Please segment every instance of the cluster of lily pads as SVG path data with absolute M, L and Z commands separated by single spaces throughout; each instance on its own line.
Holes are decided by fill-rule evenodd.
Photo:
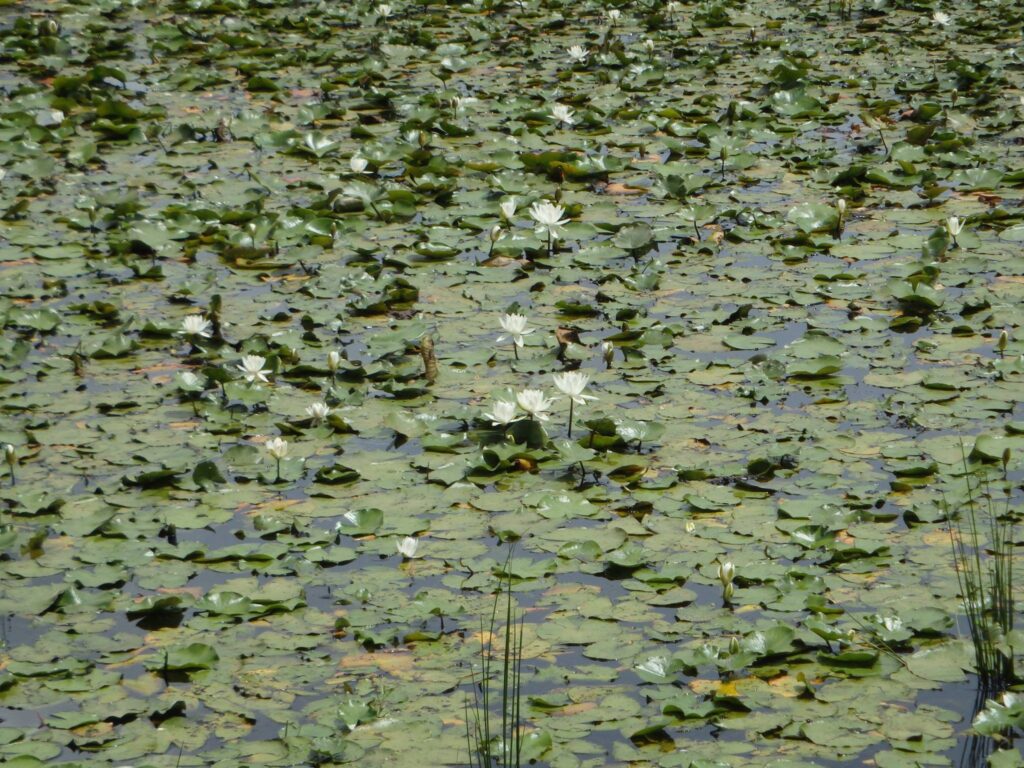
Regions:
M 20 767 L 95 765 L 469 765 L 463 719 L 493 634 L 480 629 L 499 583 L 522 615 L 523 758 L 558 768 L 824 766 L 872 762 L 880 768 L 957 764 L 1019 765 L 1021 643 L 1009 621 L 976 649 L 967 632 L 986 612 L 957 579 L 956 557 L 1014 565 L 1021 492 L 1024 269 L 1022 50 L 1024 7 L 1016 0 L 743 3 L 735 0 L 506 0 L 295 3 L 290 0 L 22 0 L 0 13 L 0 446 L 0 762 Z M 984 524 L 972 543 L 965 508 L 984 496 L 1007 497 L 1005 557 Z M 1009 663 L 975 702 L 984 654 Z

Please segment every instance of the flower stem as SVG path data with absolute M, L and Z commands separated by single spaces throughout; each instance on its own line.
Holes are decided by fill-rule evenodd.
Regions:
M 276 476 L 275 483 L 281 483 L 281 459 L 276 459 Z
M 574 400 L 570 399 L 570 408 L 568 426 L 568 436 L 571 440 L 572 432 L 573 421 L 574 405 Z
M 513 348 L 514 352 L 515 360 L 519 360 L 518 350 L 518 346 L 513 340 Z

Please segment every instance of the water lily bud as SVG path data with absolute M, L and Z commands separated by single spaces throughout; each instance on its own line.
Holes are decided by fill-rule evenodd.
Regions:
M 1008 333 L 1004 328 L 1000 333 L 997 344 L 998 349 L 1000 353 L 1004 352 L 1008 343 Z
M 654 52 L 656 45 L 654 39 L 648 38 L 643 41 L 643 46 L 646 51 L 650 53 Z
M 1011 449 L 1008 447 L 1004 449 L 1001 458 L 1002 464 L 1004 472 L 1006 471 L 1012 455 L 1011 453 Z M 9 448 L 12 446 L 6 446 Z
M 331 350 L 327 356 L 327 364 L 328 370 L 332 373 L 336 372 L 340 366 L 342 359 L 341 354 L 335 350 Z
M 16 452 L 14 446 L 8 443 L 3 446 L 4 459 L 9 466 L 13 466 L 16 460 Z
M 604 341 L 601 346 L 603 358 L 606 365 L 609 365 L 613 362 L 615 347 L 613 343 L 608 341 Z
M 730 602 L 734 594 L 734 586 L 731 582 L 726 584 L 723 590 L 723 598 L 726 602 Z
M 691 520 L 686 522 L 684 526 L 684 530 L 689 534 L 693 534 L 696 529 L 696 524 Z
M 836 206 L 841 219 L 845 214 L 847 206 L 845 199 L 840 198 L 837 202 Z
M 723 585 L 730 585 L 733 581 L 735 574 L 735 568 L 731 561 L 727 561 L 719 564 L 717 571 L 718 578 Z
M 60 25 L 55 19 L 45 19 L 40 21 L 37 27 L 37 34 L 41 37 L 50 37 L 57 36 L 60 31 Z
M 945 225 L 948 233 L 951 237 L 956 238 L 962 230 L 964 224 L 955 216 L 951 216 L 946 220 Z
M 489 235 L 490 240 L 492 243 L 497 242 L 500 238 L 502 234 L 502 229 L 500 225 L 496 224 L 491 228 Z
M 740 645 L 739 638 L 734 635 L 730 640 L 729 647 L 729 651 L 730 655 L 735 655 L 739 653 L 741 649 Z

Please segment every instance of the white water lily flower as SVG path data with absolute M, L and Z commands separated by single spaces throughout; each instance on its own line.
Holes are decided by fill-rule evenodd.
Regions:
M 894 632 L 903 628 L 903 623 L 901 619 L 897 617 L 891 617 L 888 616 L 881 618 L 881 624 L 888 632 Z
M 184 335 L 191 336 L 197 336 L 209 339 L 211 335 L 209 331 L 212 326 L 211 322 L 202 315 L 189 315 L 182 319 L 181 331 Z
M 315 422 L 319 423 L 328 417 L 331 412 L 331 408 L 323 401 L 316 401 L 305 408 L 306 414 Z
M 267 360 L 264 357 L 256 355 L 247 355 L 243 357 L 240 365 L 236 366 L 239 371 L 241 371 L 245 379 L 251 384 L 259 382 L 268 382 L 266 375 L 271 372 L 263 367 Z
M 937 10 L 932 15 L 933 22 L 941 26 L 947 26 L 951 23 L 951 19 L 950 15 L 942 11 Z
M 569 219 L 561 219 L 566 210 L 561 206 L 543 200 L 534 202 L 530 207 L 529 214 L 537 223 L 539 229 L 545 230 L 550 236 L 556 238 L 561 236 L 561 227 L 568 223 Z
M 951 237 L 955 238 L 959 235 L 963 228 L 963 223 L 955 216 L 951 216 L 946 220 L 945 224 L 947 231 Z
M 501 326 L 505 333 L 498 337 L 497 343 L 501 343 L 507 340 L 511 339 L 516 346 L 520 347 L 524 346 L 524 336 L 533 332 L 537 329 L 527 328 L 528 318 L 524 315 L 512 313 L 503 315 L 499 320 Z
M 611 9 L 606 12 L 606 16 L 608 21 L 610 25 L 616 24 L 621 18 L 621 11 L 618 9 Z
M 567 125 L 572 125 L 576 122 L 573 117 L 574 110 L 563 104 L 554 104 L 551 108 L 551 115 L 555 120 L 557 122 L 564 123 Z
M 393 9 L 391 5 L 382 3 L 377 6 L 375 10 L 378 16 L 383 18 L 387 18 L 391 16 L 393 12 Z
M 837 202 L 836 206 L 841 219 L 844 215 L 847 207 L 847 203 L 845 199 L 840 198 Z
M 676 0 L 671 0 L 666 4 L 665 9 L 667 15 L 672 16 L 682 10 L 682 4 Z
M 610 365 L 614 358 L 615 347 L 613 343 L 609 341 L 604 341 L 601 345 L 602 356 L 606 365 Z
M 648 38 L 643 41 L 643 46 L 645 50 L 649 53 L 654 53 L 656 46 L 654 39 Z
M 567 50 L 567 54 L 571 64 L 581 64 L 585 63 L 589 55 L 587 50 L 582 45 L 572 45 Z
M 329 371 L 333 373 L 337 371 L 340 366 L 342 359 L 341 354 L 335 350 L 331 350 L 327 356 L 327 367 Z
M 499 206 L 502 216 L 506 221 L 511 221 L 517 209 L 517 200 L 514 195 L 507 200 L 501 202 Z
M 520 408 L 527 413 L 530 417 L 539 421 L 546 421 L 550 418 L 547 412 L 555 402 L 555 398 L 550 398 L 546 397 L 543 391 L 538 389 L 526 389 L 516 394 L 516 399 Z
M 492 426 L 506 426 L 522 418 L 523 417 L 517 415 L 517 407 L 516 403 L 504 400 L 496 400 L 490 413 L 484 413 L 483 416 L 491 422 Z
M 732 584 L 735 576 L 735 567 L 731 561 L 727 561 L 719 564 L 717 571 L 717 575 L 721 583 L 725 586 Z
M 458 112 L 464 109 L 468 106 L 479 101 L 476 97 L 468 96 L 464 97 L 456 96 L 452 98 L 452 104 L 456 112 Z
M 278 461 L 286 458 L 289 452 L 289 445 L 287 441 L 279 437 L 276 437 L 269 440 L 265 443 L 264 448 L 271 457 Z
M 554 385 L 561 392 L 569 397 L 575 403 L 584 406 L 587 400 L 597 400 L 598 398 L 594 396 L 582 394 L 590 379 L 589 374 L 578 371 L 571 371 L 569 372 L 553 374 Z
M 198 391 L 203 388 L 199 376 L 190 371 L 186 371 L 178 373 L 178 384 L 181 389 L 192 391 Z
M 368 162 L 364 157 L 357 155 L 353 155 L 349 161 L 350 170 L 356 174 L 360 174 L 367 173 Z
M 419 545 L 419 541 L 414 537 L 408 536 L 395 543 L 398 553 L 402 555 L 404 559 L 412 559 L 417 557 L 417 552 Z

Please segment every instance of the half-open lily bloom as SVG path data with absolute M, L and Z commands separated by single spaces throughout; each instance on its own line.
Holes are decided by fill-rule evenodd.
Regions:
M 587 400 L 594 400 L 599 399 L 595 396 L 582 394 L 590 379 L 589 374 L 578 371 L 572 371 L 568 372 L 552 374 L 555 386 L 560 392 L 570 397 L 572 402 L 583 406 Z
M 328 369 L 332 374 L 337 371 L 341 364 L 342 356 L 337 350 L 332 350 L 328 352 L 327 359 L 327 365 Z
M 287 457 L 289 452 L 289 445 L 287 441 L 279 437 L 269 439 L 265 444 L 264 447 L 268 454 L 278 462 Z
M 331 408 L 323 401 L 317 401 L 306 407 L 305 412 L 315 423 L 319 423 L 328 417 L 331 412 Z
M 611 9 L 606 12 L 606 16 L 608 21 L 610 25 L 614 26 L 621 18 L 621 11 L 618 9 Z
M 469 106 L 480 101 L 476 97 L 468 96 L 463 97 L 461 96 L 456 96 L 452 98 L 452 104 L 455 111 L 457 113 L 465 109 Z
M 563 207 L 545 200 L 533 202 L 528 212 L 537 224 L 538 229 L 546 231 L 550 237 L 559 238 L 562 233 L 561 228 L 570 221 L 561 217 L 566 213 Z
M 572 433 L 573 409 L 575 404 L 584 405 L 587 400 L 597 400 L 595 396 L 582 394 L 590 379 L 589 374 L 577 371 L 553 374 L 554 385 L 558 390 L 570 398 L 570 408 L 568 430 L 569 438 Z
M 182 319 L 181 333 L 187 336 L 196 336 L 204 338 L 210 338 L 210 330 L 212 325 L 210 321 L 201 315 L 189 315 Z
M 12 486 L 16 485 L 15 471 L 15 467 L 17 459 L 16 450 L 12 444 L 7 443 L 3 445 L 3 453 L 4 459 L 8 466 Z
M 553 398 L 548 398 L 541 389 L 526 389 L 516 393 L 516 399 L 520 408 L 528 414 L 530 418 L 539 421 L 546 421 L 550 418 L 547 412 L 556 400 Z
M 419 545 L 419 541 L 414 537 L 408 536 L 396 542 L 396 547 L 399 554 L 405 559 L 412 559 L 416 557 Z
M 589 55 L 587 50 L 582 45 L 572 45 L 567 50 L 567 55 L 571 64 L 581 64 L 585 63 Z
M 202 391 L 203 387 L 200 377 L 193 372 L 189 371 L 184 371 L 177 375 L 179 389 L 191 392 Z
M 517 209 L 517 201 L 515 195 L 506 200 L 501 202 L 499 206 L 502 216 L 507 221 L 511 221 Z
M 281 482 L 281 462 L 288 456 L 289 450 L 289 445 L 287 441 L 279 437 L 275 437 L 266 441 L 264 448 L 267 452 L 276 462 L 276 481 Z
M 963 228 L 963 223 L 955 216 L 951 216 L 946 220 L 945 224 L 948 234 L 955 239 L 959 235 Z
M 550 112 L 552 117 L 556 122 L 563 123 L 567 125 L 572 125 L 576 122 L 573 117 L 574 114 L 574 110 L 563 104 L 554 104 L 551 108 Z
M 367 172 L 368 162 L 364 157 L 357 155 L 353 155 L 349 161 L 350 170 L 356 174 L 362 174 Z
M 516 403 L 504 400 L 496 400 L 491 412 L 482 415 L 491 422 L 492 426 L 506 426 L 522 418 L 521 416 L 517 415 L 517 407 Z
M 524 346 L 524 336 L 534 332 L 536 329 L 527 327 L 528 323 L 528 319 L 525 315 L 513 313 L 503 315 L 499 320 L 501 326 L 505 333 L 498 337 L 497 342 L 501 343 L 508 340 L 512 341 L 516 347 L 520 347 Z
M 723 586 L 724 586 L 733 582 L 735 575 L 735 565 L 730 561 L 726 561 L 720 563 L 717 569 L 717 575 Z
M 247 355 L 243 357 L 240 365 L 236 366 L 250 384 L 254 384 L 260 382 L 268 383 L 267 374 L 271 372 L 264 368 L 266 361 L 264 357 L 256 355 Z
M 377 5 L 375 10 L 378 16 L 382 18 L 387 18 L 391 16 L 393 12 L 393 7 L 389 4 L 380 3 L 382 4 Z

